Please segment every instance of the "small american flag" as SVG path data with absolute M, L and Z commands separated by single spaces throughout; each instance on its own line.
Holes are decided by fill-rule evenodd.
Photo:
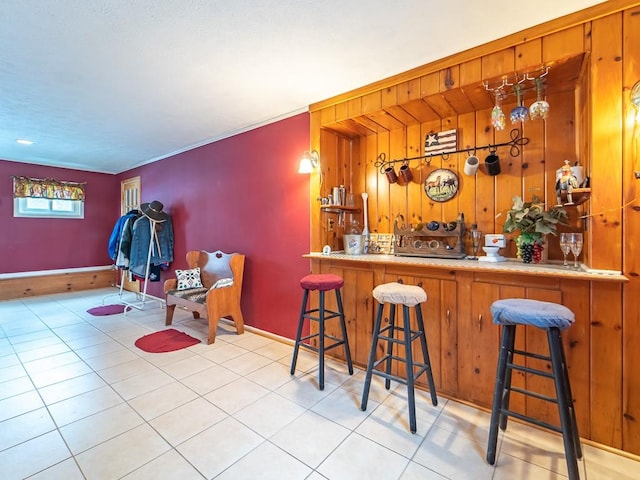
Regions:
M 437 155 L 457 151 L 457 129 L 452 129 L 450 130 L 444 131 L 437 133 L 431 132 L 426 135 L 425 142 L 425 155 Z

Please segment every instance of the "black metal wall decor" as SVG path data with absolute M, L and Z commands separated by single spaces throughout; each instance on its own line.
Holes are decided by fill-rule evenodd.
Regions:
M 374 165 L 380 172 L 380 174 L 385 174 L 386 169 L 392 169 L 396 163 L 400 163 L 407 164 L 412 161 L 419 160 L 425 160 L 428 166 L 433 157 L 440 156 L 443 160 L 447 160 L 451 154 L 476 152 L 479 150 L 486 150 L 493 154 L 500 147 L 509 147 L 509 152 L 510 156 L 515 157 L 519 156 L 523 147 L 529 143 L 529 137 L 523 137 L 520 129 L 514 127 L 510 133 L 511 140 L 507 142 L 495 144 L 491 144 L 480 146 L 470 146 L 466 148 L 454 150 L 444 153 L 436 153 L 414 157 L 390 160 L 386 160 L 386 156 L 384 152 L 379 154 Z

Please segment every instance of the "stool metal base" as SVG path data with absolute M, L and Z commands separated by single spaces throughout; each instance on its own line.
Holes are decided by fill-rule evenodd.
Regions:
M 371 347 L 368 360 L 361 406 L 361 410 L 366 411 L 372 376 L 373 374 L 385 378 L 385 388 L 389 390 L 391 380 L 407 385 L 407 391 L 409 411 L 410 431 L 416 434 L 415 395 L 415 382 L 424 372 L 427 377 L 431 397 L 433 405 L 437 407 L 437 396 L 431 368 L 421 308 L 420 304 L 415 306 L 415 310 L 418 330 L 411 330 L 410 319 L 410 311 L 408 305 L 402 305 L 403 328 L 397 327 L 395 323 L 396 317 L 396 304 L 390 304 L 389 325 L 381 329 L 383 310 L 383 304 L 379 304 L 374 327 Z M 406 379 L 391 373 L 392 360 L 405 363 L 406 367 Z M 416 363 L 413 359 L 412 342 L 418 339 L 420 340 L 423 363 Z M 387 346 L 385 355 L 379 359 L 375 360 L 378 341 L 387 341 Z M 403 345 L 405 349 L 405 357 L 393 355 L 393 344 Z M 403 339 L 395 338 L 395 332 L 402 332 Z M 384 363 L 384 370 L 375 369 Z
M 510 416 L 562 434 L 568 471 L 569 480 L 579 480 L 577 459 L 582 457 L 582 452 L 568 374 L 567 364 L 562 343 L 560 328 L 554 327 L 548 328 L 547 333 L 550 356 L 545 356 L 514 349 L 515 341 L 516 325 L 502 325 L 502 340 L 497 369 L 495 389 L 493 398 L 491 419 L 487 452 L 487 462 L 493 465 L 495 461 L 497 445 L 498 429 L 506 430 L 508 417 Z M 546 423 L 535 418 L 509 410 L 510 395 L 511 391 L 557 404 L 560 420 L 560 427 Z M 516 370 L 553 379 L 557 397 L 550 397 L 524 389 L 511 386 L 512 370 Z M 552 373 L 535 369 L 514 363 L 514 355 L 538 359 L 550 362 L 552 367 Z
M 319 290 L 319 307 L 315 309 L 307 309 L 309 290 L 305 288 L 304 292 L 295 343 L 291 367 L 291 376 L 295 373 L 299 348 L 301 347 L 312 351 L 318 353 L 319 361 L 319 389 L 324 390 L 324 353 L 328 350 L 344 345 L 345 355 L 349 374 L 353 375 L 353 366 L 349 346 L 340 289 L 335 289 L 337 305 L 337 311 L 329 310 L 325 308 L 325 291 Z M 342 338 L 327 334 L 325 330 L 325 321 L 338 316 L 342 334 Z M 308 335 L 303 337 L 302 332 L 305 319 L 318 322 L 319 328 L 318 333 Z M 318 348 L 305 341 L 318 337 Z M 325 345 L 326 338 L 334 342 L 329 345 Z

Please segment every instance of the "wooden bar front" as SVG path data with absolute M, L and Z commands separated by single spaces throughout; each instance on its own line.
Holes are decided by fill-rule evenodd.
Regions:
M 527 298 L 564 304 L 576 314 L 575 324 L 563 334 L 580 433 L 583 438 L 592 439 L 592 424 L 610 413 L 606 401 L 592 398 L 592 392 L 599 389 L 593 376 L 594 364 L 603 361 L 602 353 L 590 348 L 601 329 L 590 315 L 589 298 L 593 291 L 618 292 L 626 277 L 615 273 L 592 273 L 565 269 L 558 265 L 529 266 L 515 261 L 495 264 L 466 260 L 451 260 L 397 257 L 385 255 L 309 254 L 313 273 L 334 273 L 342 276 L 345 281 L 342 293 L 349 341 L 354 363 L 365 369 L 371 342 L 376 303 L 372 296 L 373 287 L 382 283 L 395 282 L 421 286 L 427 294 L 427 300 L 422 307 L 434 379 L 438 394 L 490 408 L 494 385 L 499 348 L 500 328 L 492 323 L 490 304 L 501 298 Z M 559 424 L 556 408 L 547 402 L 514 394 L 512 398 L 513 409 L 554 424 Z M 518 331 L 517 345 L 545 355 L 549 354 L 545 330 L 526 326 Z M 554 396 L 554 388 L 551 380 L 519 372 L 514 374 L 513 384 Z M 529 359 L 527 365 L 550 372 L 550 363 Z M 339 336 L 338 323 L 327 325 L 327 332 Z M 614 345 L 607 345 L 606 354 L 620 356 Z M 343 352 L 337 348 L 330 353 L 343 359 Z M 335 308 L 333 297 L 327 296 L 328 308 Z M 419 387 L 428 388 L 424 375 L 419 382 Z M 406 375 L 396 364 L 396 374 Z M 381 344 L 377 355 L 383 355 Z M 388 321 L 386 310 L 383 321 Z

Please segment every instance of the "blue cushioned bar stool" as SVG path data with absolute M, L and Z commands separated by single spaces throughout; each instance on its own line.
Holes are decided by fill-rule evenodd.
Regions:
M 319 389 L 324 390 L 324 352 L 333 348 L 344 345 L 345 355 L 348 367 L 349 374 L 353 375 L 353 368 L 348 341 L 343 308 L 340 290 L 344 284 L 343 278 L 334 274 L 310 274 L 300 279 L 300 284 L 304 291 L 291 368 L 291 375 L 295 372 L 299 348 L 302 347 L 318 353 L 319 359 Z M 325 321 L 338 317 L 343 338 L 336 337 L 325 332 Z M 302 337 L 302 333 L 305 319 L 318 322 L 319 332 Z M 334 290 L 337 304 L 337 311 L 328 310 L 325 305 L 325 291 Z M 308 309 L 309 291 L 318 290 L 319 294 L 319 308 L 313 309 Z M 306 341 L 318 337 L 318 348 Z M 325 345 L 325 338 L 334 342 L 329 345 Z
M 374 287 L 373 296 L 379 304 L 375 321 L 371 347 L 368 361 L 361 405 L 362 411 L 366 410 L 372 376 L 374 374 L 385 378 L 385 389 L 389 389 L 391 380 L 407 385 L 410 426 L 411 433 L 416 433 L 415 396 L 414 386 L 416 380 L 422 373 L 426 373 L 433 405 L 437 406 L 437 396 L 430 363 L 422 313 L 421 304 L 427 300 L 427 295 L 421 287 L 392 282 Z M 392 360 L 405 363 L 406 367 L 406 378 L 399 377 L 391 373 Z M 419 340 L 423 359 L 423 363 L 414 362 L 413 357 L 412 344 L 415 340 Z M 386 341 L 386 353 L 379 359 L 375 359 L 378 341 Z M 381 329 L 384 304 L 389 304 L 389 324 Z M 402 327 L 396 326 L 396 309 L 398 305 L 402 305 L 402 312 L 403 322 Z M 410 322 L 410 307 L 415 307 L 417 330 L 412 330 Z M 404 346 L 404 358 L 393 354 L 393 344 L 399 344 Z M 375 368 L 384 363 L 384 370 L 379 370 Z
M 573 324 L 575 317 L 572 311 L 559 304 L 526 299 L 503 299 L 495 302 L 490 306 L 494 324 L 502 325 L 502 339 L 498 362 L 487 451 L 487 460 L 490 465 L 495 463 L 498 429 L 506 430 L 508 416 L 520 419 L 562 434 L 569 480 L 579 480 L 577 458 L 583 457 L 581 448 L 561 333 Z M 509 410 L 510 392 L 517 393 L 557 404 L 560 421 L 560 426 L 552 425 L 537 419 Z M 550 356 L 514 349 L 517 325 L 533 326 L 546 330 Z M 528 390 L 511 386 L 511 379 L 513 370 L 553 379 L 556 395 L 552 397 Z M 514 363 L 514 356 L 538 359 L 551 363 L 551 373 Z

